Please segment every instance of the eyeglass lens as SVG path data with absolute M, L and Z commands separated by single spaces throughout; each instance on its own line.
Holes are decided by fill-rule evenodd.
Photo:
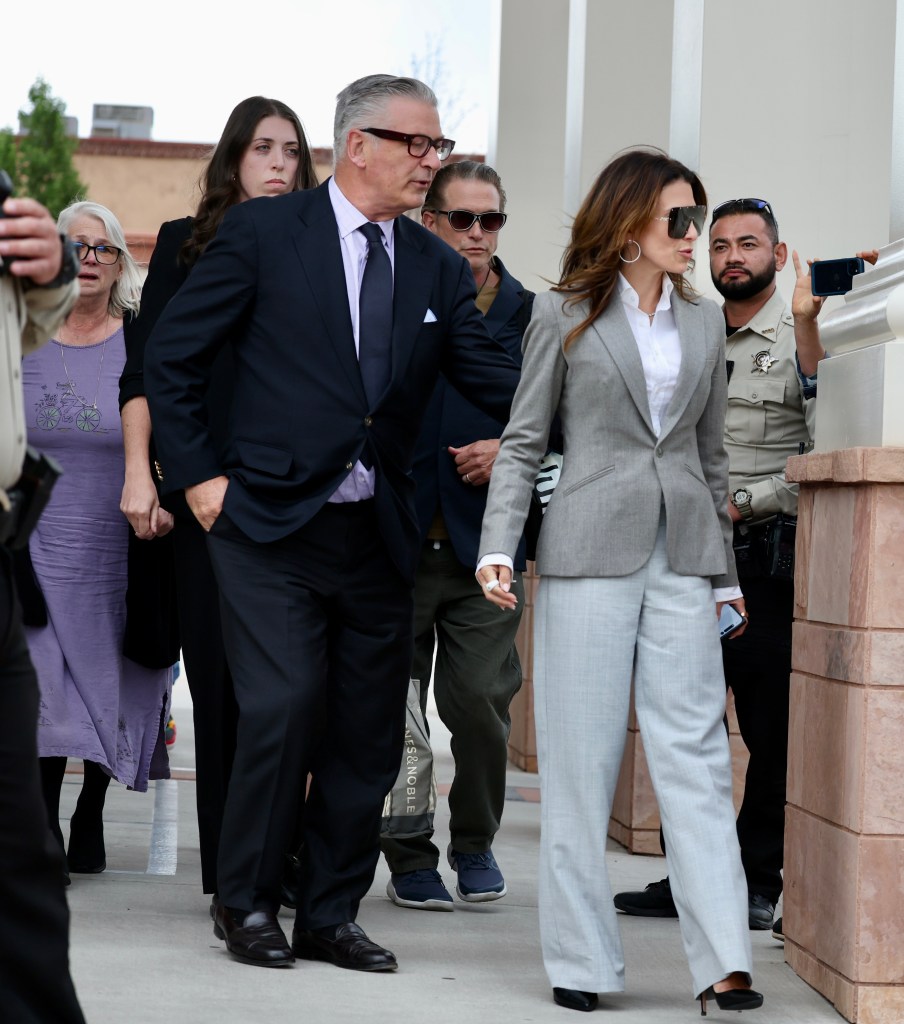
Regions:
M 463 210 L 455 210 L 451 211 L 436 211 L 440 212 L 446 212 L 450 225 L 456 231 L 469 231 L 475 221 L 479 221 L 482 230 L 487 232 L 494 233 L 500 230 L 506 221 L 507 215 L 501 212 L 495 211 L 478 214 Z
M 451 140 L 445 139 L 432 140 L 429 136 L 415 135 L 410 138 L 408 145 L 409 154 L 415 157 L 424 157 L 432 146 L 436 149 L 437 157 L 440 161 L 444 161 L 451 153 L 455 143 Z
M 121 251 L 118 247 L 106 245 L 91 246 L 83 242 L 74 242 L 73 246 L 77 254 L 80 261 L 86 260 L 90 252 L 94 252 L 98 263 L 110 265 L 116 263 L 119 258 Z

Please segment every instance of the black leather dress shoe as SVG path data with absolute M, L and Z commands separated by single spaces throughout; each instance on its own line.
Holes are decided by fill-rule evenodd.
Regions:
M 271 967 L 291 966 L 295 959 L 273 911 L 254 911 L 247 914 L 240 925 L 233 911 L 217 901 L 214 916 L 214 933 L 217 938 L 225 940 L 227 948 L 232 956 L 241 962 L 256 966 Z
M 398 966 L 395 954 L 371 941 L 360 927 L 354 921 L 336 926 L 333 936 L 311 931 L 293 931 L 292 950 L 298 958 L 326 961 L 343 968 L 364 971 L 395 971 Z
M 574 990 L 566 988 L 554 987 L 553 994 L 555 1003 L 566 1008 L 587 1012 L 594 1010 L 598 1004 L 598 994 L 579 990 Z

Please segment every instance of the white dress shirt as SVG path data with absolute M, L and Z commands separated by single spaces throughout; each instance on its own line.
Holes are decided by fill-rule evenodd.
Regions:
M 338 226 L 343 264 L 356 352 L 359 352 L 359 299 L 361 282 L 368 252 L 367 239 L 358 229 L 369 220 L 344 196 L 332 176 L 328 183 L 328 192 Z M 366 469 L 359 460 L 348 476 L 329 499 L 332 503 L 351 502 L 373 498 L 375 486 L 375 469 Z M 383 222 L 376 222 L 382 231 L 385 246 L 394 272 L 394 219 Z
M 653 317 L 640 309 L 638 294 L 623 275 L 619 274 L 617 284 L 619 297 L 638 348 L 644 372 L 649 407 L 653 426 L 657 436 L 661 434 L 661 422 L 674 393 L 681 364 L 681 343 L 671 304 L 671 298 L 674 287 L 667 275 L 663 275 L 662 291 Z

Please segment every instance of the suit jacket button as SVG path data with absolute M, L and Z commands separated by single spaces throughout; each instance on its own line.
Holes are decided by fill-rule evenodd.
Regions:
M 371 416 L 366 416 L 364 420 L 364 424 L 367 428 L 368 427 L 372 426 L 373 420 Z
M 352 470 L 354 467 L 353 463 L 350 461 L 346 463 L 346 470 Z
M 657 457 L 662 457 L 663 455 L 663 450 L 661 447 L 657 447 L 656 452 Z

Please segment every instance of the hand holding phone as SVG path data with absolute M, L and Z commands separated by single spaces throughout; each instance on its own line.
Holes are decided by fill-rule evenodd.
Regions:
M 746 618 L 741 615 L 733 605 L 725 603 L 722 608 L 719 620 L 720 639 L 724 639 L 731 636 L 747 622 Z
M 860 256 L 840 259 L 816 261 L 810 264 L 811 292 L 815 296 L 843 295 L 852 289 L 854 276 L 863 272 L 865 267 L 864 261 Z

